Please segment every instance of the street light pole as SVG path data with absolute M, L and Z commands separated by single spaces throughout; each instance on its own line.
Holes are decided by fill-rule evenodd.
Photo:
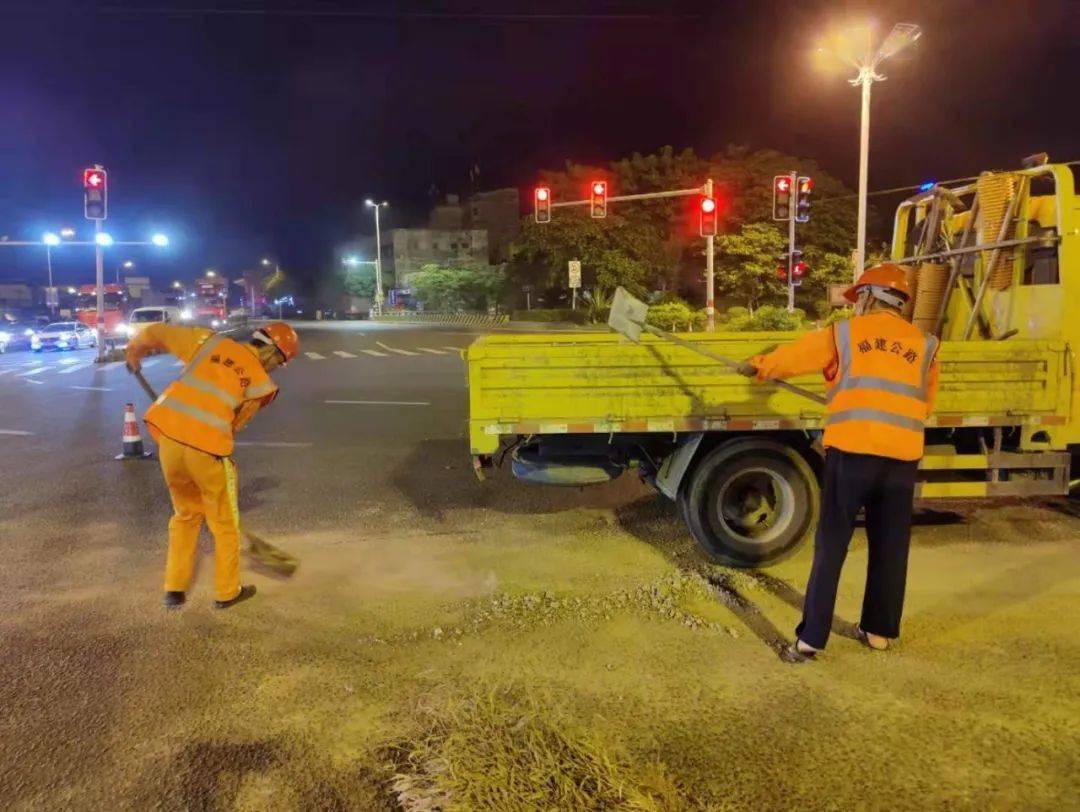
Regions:
M 857 281 L 865 265 L 866 221 L 867 215 L 869 130 L 871 87 L 874 78 L 872 69 L 863 67 L 857 80 L 862 86 L 862 101 L 861 106 L 859 174 L 856 261 L 854 271 L 854 281 Z
M 54 297 L 53 284 L 53 279 L 51 263 L 51 245 L 46 244 L 47 262 L 48 284 L 49 290 L 50 304 L 49 308 L 55 319 L 56 311 L 56 306 Z
M 96 274 L 96 324 L 97 346 L 97 361 L 100 363 L 105 361 L 104 318 L 104 284 L 103 280 L 104 264 L 103 246 L 100 239 L 102 231 L 102 222 L 99 218 L 94 221 L 95 227 L 95 252 Z
M 376 230 L 375 289 L 375 301 L 372 311 L 375 316 L 380 316 L 382 312 L 383 296 L 382 281 L 380 208 L 388 207 L 388 202 L 384 201 L 377 203 L 371 199 L 367 199 L 364 204 L 374 209 Z
M 714 235 L 710 232 L 706 237 L 706 331 L 713 332 L 715 325 L 715 316 L 714 295 L 715 291 L 714 278 Z M 713 182 L 711 178 L 706 181 L 704 192 L 706 198 L 713 198 Z

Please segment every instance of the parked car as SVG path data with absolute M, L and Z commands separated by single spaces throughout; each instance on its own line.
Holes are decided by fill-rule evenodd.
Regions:
M 87 347 L 93 347 L 97 345 L 97 338 L 96 333 L 80 322 L 69 321 L 52 323 L 35 332 L 30 341 L 31 351 L 38 352 L 49 349 L 62 350 L 75 350 Z
M 122 332 L 129 338 L 133 337 L 149 325 L 155 323 L 176 324 L 184 320 L 182 311 L 178 307 L 162 305 L 135 308 L 130 313 L 127 321 L 122 328 Z

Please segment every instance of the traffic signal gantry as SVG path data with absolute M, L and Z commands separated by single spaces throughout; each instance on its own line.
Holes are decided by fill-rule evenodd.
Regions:
M 787 283 L 788 302 L 787 306 L 788 312 L 794 312 L 795 288 L 801 284 L 808 272 L 807 264 L 802 260 L 802 251 L 796 248 L 795 224 L 809 222 L 810 200 L 814 183 L 811 177 L 799 175 L 797 171 L 792 171 L 786 174 L 775 176 L 773 180 L 773 219 L 777 221 L 786 221 L 788 225 L 788 241 L 786 249 L 778 258 L 777 277 Z
M 714 298 L 714 239 L 717 233 L 719 206 L 713 192 L 713 182 L 710 178 L 700 187 L 628 195 L 608 196 L 608 181 L 599 179 L 590 182 L 586 199 L 555 202 L 550 186 L 541 185 L 534 188 L 534 219 L 536 223 L 547 223 L 551 221 L 553 207 L 589 206 L 591 218 L 606 219 L 609 203 L 691 196 L 699 196 L 699 234 L 706 239 L 706 309 L 707 329 L 711 331 L 714 326 L 715 313 Z

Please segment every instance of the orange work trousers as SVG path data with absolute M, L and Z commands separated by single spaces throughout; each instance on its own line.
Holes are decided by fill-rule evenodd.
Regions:
M 158 434 L 160 461 L 175 513 L 169 523 L 169 543 L 164 587 L 166 591 L 187 592 L 193 576 L 197 553 L 197 543 L 204 517 L 213 535 L 215 543 L 215 591 L 217 600 L 226 601 L 234 598 L 240 593 L 238 511 L 236 506 L 235 467 L 230 459 L 217 457 Z

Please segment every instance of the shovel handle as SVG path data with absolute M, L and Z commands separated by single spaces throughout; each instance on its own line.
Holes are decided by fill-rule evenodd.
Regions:
M 157 394 L 147 381 L 140 370 L 130 370 L 142 388 L 153 402 L 157 399 L 158 395 Z
M 643 324 L 643 329 L 655 336 L 672 342 L 684 348 L 716 361 L 732 369 L 736 369 L 740 366 L 740 362 L 720 355 L 700 346 L 695 343 L 688 342 L 651 325 Z M 811 400 L 822 405 L 826 403 L 825 398 L 813 392 L 783 380 L 773 379 L 769 383 L 794 394 Z

